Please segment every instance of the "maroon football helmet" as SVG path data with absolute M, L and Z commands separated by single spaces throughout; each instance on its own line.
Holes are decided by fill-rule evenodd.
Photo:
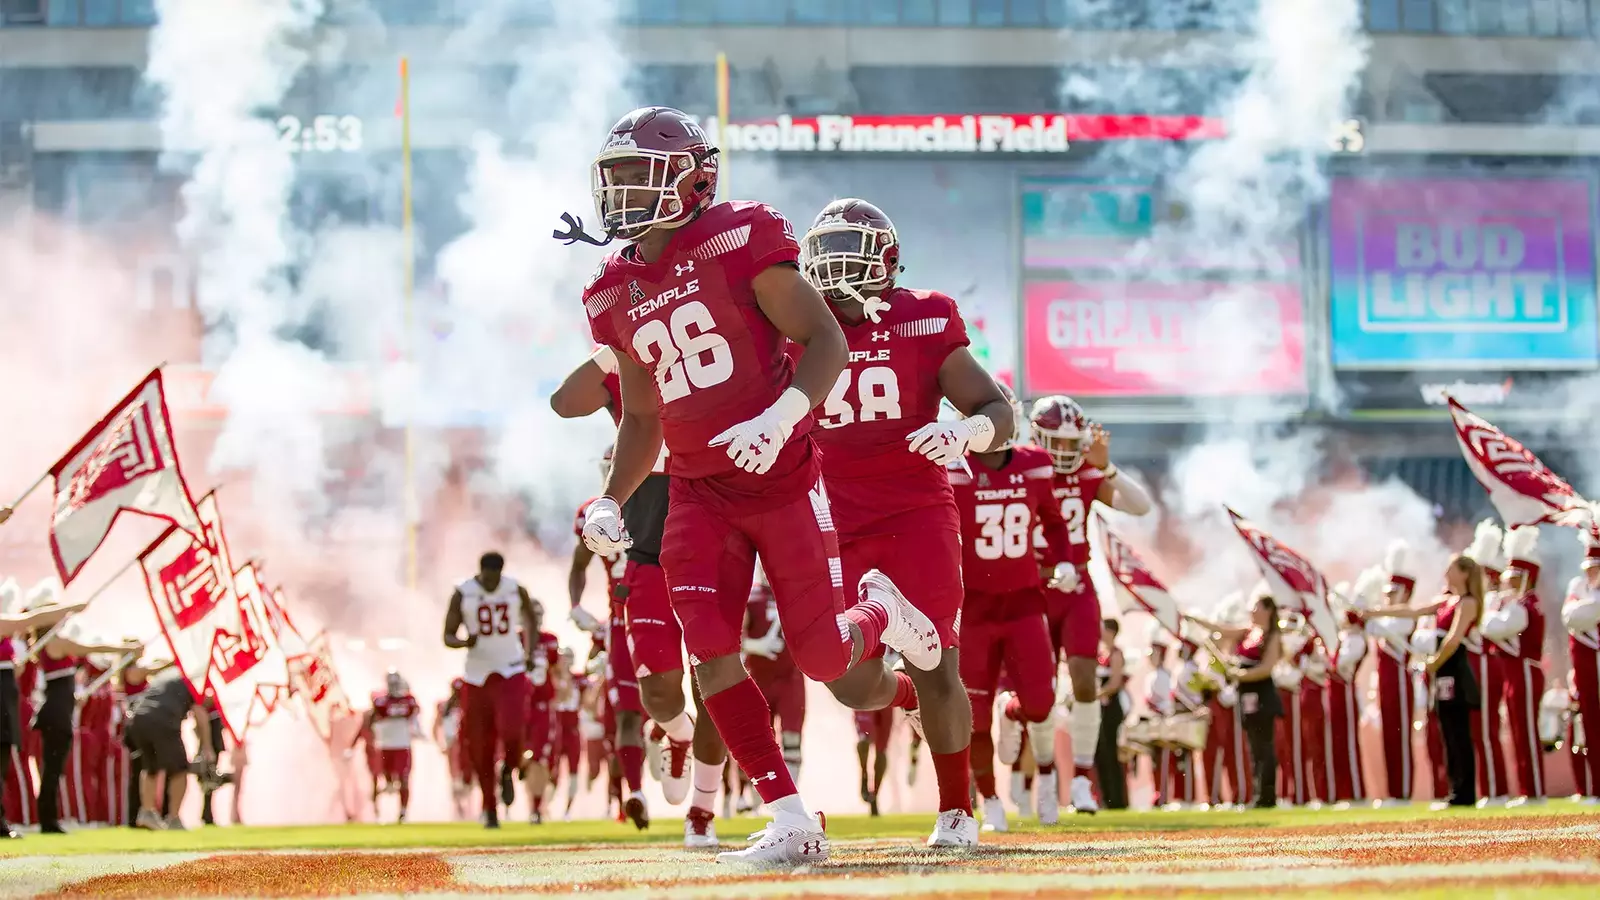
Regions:
M 597 213 L 608 236 L 635 241 L 654 228 L 676 228 L 686 224 L 714 202 L 717 178 L 716 150 L 693 118 L 678 110 L 665 107 L 645 107 L 626 114 L 612 128 L 592 167 L 592 187 Z
M 820 212 L 802 241 L 802 270 L 807 280 L 824 296 L 835 301 L 851 299 L 861 302 L 864 291 L 881 292 L 891 289 L 901 268 L 897 232 L 891 220 L 879 208 L 863 200 L 848 198 L 833 201 Z
M 1062 395 L 1054 395 L 1041 398 L 1035 402 L 1030 417 L 1035 442 L 1050 453 L 1055 471 L 1068 475 L 1075 472 L 1082 466 L 1084 456 L 1092 443 L 1091 424 L 1081 406 L 1069 397 Z

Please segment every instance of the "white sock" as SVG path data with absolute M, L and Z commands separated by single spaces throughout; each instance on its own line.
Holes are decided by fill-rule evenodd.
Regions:
M 1053 766 L 1055 762 L 1055 742 L 1056 720 L 1053 713 L 1042 722 L 1027 723 L 1026 728 L 1036 763 L 1041 766 Z
M 687 743 L 692 741 L 694 732 L 694 723 L 684 710 L 669 722 L 660 723 L 663 730 L 669 739 L 678 743 Z
M 1093 767 L 1096 747 L 1098 741 L 1102 715 L 1101 705 L 1096 699 L 1086 702 L 1075 702 L 1070 711 L 1067 728 L 1072 746 L 1074 767 Z
M 726 761 L 715 764 L 708 763 L 695 759 L 693 767 L 693 790 L 690 807 L 711 811 L 715 809 L 715 801 L 721 787 Z
M 795 820 L 804 820 L 804 824 L 814 824 L 811 815 L 807 810 L 799 794 L 795 793 L 775 800 L 767 804 L 771 808 L 775 819 L 781 823 L 797 825 L 802 823 Z

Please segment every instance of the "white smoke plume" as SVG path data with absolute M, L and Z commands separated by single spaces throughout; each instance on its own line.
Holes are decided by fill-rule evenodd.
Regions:
M 1214 112 L 1226 121 L 1227 137 L 1198 146 L 1174 171 L 1162 173 L 1169 203 L 1183 212 L 1130 257 L 1130 266 L 1157 273 L 1180 260 L 1198 261 L 1212 270 L 1279 273 L 1298 280 L 1301 272 L 1285 269 L 1298 256 L 1298 230 L 1328 191 L 1326 168 L 1332 125 L 1347 118 L 1366 62 L 1368 44 L 1360 29 L 1361 9 L 1356 0 L 1281 0 L 1269 4 L 1220 3 L 1217 20 L 1248 15 L 1245 39 L 1235 47 L 1246 74 Z M 1120 522 L 1119 527 L 1187 546 L 1185 551 L 1165 553 L 1175 595 L 1200 611 L 1211 611 L 1225 594 L 1256 581 L 1255 563 L 1227 520 L 1222 504 L 1229 504 L 1311 558 L 1336 581 L 1380 560 L 1387 542 L 1400 537 L 1412 543 L 1422 573 L 1444 563 L 1431 502 L 1396 480 L 1374 485 L 1337 471 L 1342 460 L 1320 431 L 1290 424 L 1291 412 L 1263 401 L 1234 404 L 1226 425 L 1208 426 L 1197 442 L 1176 454 L 1161 494 L 1166 521 Z M 1195 322 L 1188 342 L 1215 347 L 1212 368 L 1197 379 L 1203 393 L 1207 378 L 1224 385 L 1254 376 L 1262 360 L 1284 341 L 1275 313 L 1258 315 L 1258 301 L 1242 291 L 1218 301 Z M 1102 93 L 1079 72 L 1067 76 L 1065 90 L 1078 95 Z M 1139 97 L 1137 85 L 1123 85 L 1118 93 Z

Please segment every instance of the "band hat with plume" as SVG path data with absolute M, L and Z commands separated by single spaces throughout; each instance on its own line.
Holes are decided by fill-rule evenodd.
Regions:
M 1170 635 L 1161 623 L 1157 622 L 1152 624 L 1149 634 L 1149 641 L 1152 648 L 1157 647 L 1170 647 L 1174 645 Z
M 9 577 L 0 582 L 0 614 L 8 614 L 22 611 L 23 601 L 22 589 L 16 580 Z
M 1508 559 L 1507 570 L 1524 570 L 1532 580 L 1536 580 L 1541 569 L 1542 559 L 1538 546 L 1539 538 L 1539 528 L 1535 526 L 1522 526 L 1513 528 L 1506 533 L 1504 541 L 1505 554 Z
M 1396 540 L 1389 545 L 1385 557 L 1385 568 L 1388 586 L 1403 589 L 1408 593 L 1414 591 L 1416 584 L 1416 577 L 1409 560 L 1409 546 L 1404 540 Z
M 1584 547 L 1584 557 L 1581 564 L 1584 569 L 1600 566 L 1600 522 L 1592 522 L 1586 527 L 1577 529 L 1579 542 Z
M 60 593 L 63 589 L 61 581 L 54 576 L 43 579 L 28 590 L 25 596 L 24 611 L 33 612 L 56 604 Z
M 1493 519 L 1485 519 L 1476 526 L 1472 542 L 1462 555 L 1473 560 L 1485 569 L 1498 575 L 1506 569 L 1506 555 L 1502 546 L 1507 540 L 1505 533 Z
M 1345 624 L 1360 624 L 1360 619 L 1355 613 L 1355 604 L 1353 598 L 1353 585 L 1347 581 L 1340 581 L 1329 590 L 1328 599 L 1330 610 L 1338 621 Z

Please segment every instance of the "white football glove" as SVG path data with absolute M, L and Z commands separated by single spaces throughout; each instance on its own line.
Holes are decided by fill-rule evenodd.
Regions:
M 573 606 L 570 615 L 571 620 L 582 630 L 591 634 L 600 632 L 603 623 L 585 609 L 579 606 Z
M 994 434 L 993 424 L 987 416 L 977 415 L 950 422 L 933 422 L 918 429 L 907 436 L 910 451 L 924 456 L 939 466 L 944 466 L 964 456 L 970 448 L 982 452 L 991 445 Z
M 727 446 L 727 454 L 741 470 L 757 474 L 764 474 L 772 467 L 798 422 L 811 412 L 812 403 L 803 391 L 790 387 L 770 407 L 755 418 L 740 423 L 722 432 L 708 442 L 708 447 Z
M 623 522 L 619 505 L 611 497 L 602 497 L 590 503 L 586 511 L 582 535 L 585 545 L 594 553 L 601 556 L 610 556 L 629 549 L 633 543 Z
M 1046 587 L 1066 593 L 1073 593 L 1078 589 L 1081 583 L 1077 568 L 1072 563 L 1062 562 L 1057 564 Z

